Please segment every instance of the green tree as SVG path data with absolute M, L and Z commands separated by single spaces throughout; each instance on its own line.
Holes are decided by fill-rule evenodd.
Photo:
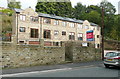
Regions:
M 95 5 L 91 5 L 87 7 L 86 12 L 89 13 L 92 11 L 96 11 L 101 14 L 101 8 L 99 6 Z
M 100 23 L 101 19 L 100 14 L 96 11 L 91 11 L 90 13 L 86 13 L 86 16 L 85 14 L 84 19 L 89 20 L 89 21 L 97 24 L 100 25 L 101 21 Z
M 81 4 L 80 2 L 78 3 L 77 4 L 74 9 L 74 18 L 79 19 L 84 19 L 83 15 L 84 16 L 85 16 L 86 10 L 86 6 Z
M 36 6 L 36 12 L 38 12 L 50 14 L 56 15 L 64 17 L 72 17 L 73 8 L 72 7 L 71 2 L 38 2 Z
M 109 2 L 106 0 L 105 0 L 100 3 L 100 7 L 103 7 L 104 9 L 105 15 L 112 14 L 114 15 L 116 11 L 115 6 L 114 6 Z
M 9 4 L 8 2 L 8 7 L 11 9 L 16 8 L 20 9 L 21 7 L 20 2 L 10 2 Z
M 111 38 L 111 32 L 114 31 L 115 34 L 115 31 L 113 29 L 113 28 L 116 29 L 115 26 L 117 25 L 114 24 L 115 22 L 114 16 L 116 11 L 115 7 L 109 2 L 106 0 L 105 0 L 100 3 L 101 10 L 103 7 L 104 11 L 104 18 L 105 16 L 104 21 L 104 25 L 105 29 L 104 30 L 106 39 L 107 38 Z
M 0 12 L 4 13 L 2 14 L 8 14 L 6 15 L 12 16 L 13 12 L 13 10 L 9 9 L 2 9 L 4 10 L 0 10 Z

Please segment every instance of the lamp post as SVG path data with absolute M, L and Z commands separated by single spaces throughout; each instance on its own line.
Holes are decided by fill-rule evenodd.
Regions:
M 102 34 L 101 32 L 102 36 L 102 46 L 101 44 L 102 48 L 102 60 L 104 60 L 104 9 L 102 5 L 102 29 L 101 30 Z

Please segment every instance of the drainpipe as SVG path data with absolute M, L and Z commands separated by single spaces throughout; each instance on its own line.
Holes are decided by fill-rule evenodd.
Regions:
M 17 14 L 17 45 L 18 43 L 18 12 Z

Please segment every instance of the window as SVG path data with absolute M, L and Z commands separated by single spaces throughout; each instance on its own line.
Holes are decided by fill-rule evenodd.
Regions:
M 54 20 L 54 25 L 59 25 L 59 21 L 58 20 Z
M 85 29 L 89 29 L 89 26 L 85 25 L 87 26 L 84 26 Z
M 57 31 L 56 29 L 54 32 L 54 35 L 58 35 L 59 33 L 58 29 Z
M 53 42 L 53 46 L 59 46 L 59 42 Z
M 81 24 L 78 24 L 78 28 L 81 29 L 83 28 Z
M 62 31 L 62 35 L 66 35 L 66 31 Z
M 97 47 L 100 48 L 100 46 L 101 45 L 97 44 Z
M 97 26 L 97 27 L 98 32 L 100 28 Z
M 50 39 L 51 37 L 51 31 L 49 30 L 44 30 L 44 38 L 46 38 Z
M 38 22 L 39 18 L 37 17 L 35 17 L 31 16 L 30 19 L 32 22 Z
M 33 29 L 32 27 L 31 32 L 31 38 L 38 38 L 38 29 Z
M 97 39 L 98 38 L 101 36 L 97 35 Z
M 24 41 L 19 41 L 19 43 L 24 43 Z
M 95 44 L 95 48 L 100 48 L 100 44 Z
M 75 33 L 74 32 L 70 32 L 69 35 L 69 40 L 75 40 Z
M 21 32 L 25 32 L 25 27 L 20 27 L 19 30 Z
M 73 28 L 75 27 L 75 24 L 73 23 L 69 23 L 69 26 Z
M 67 26 L 67 22 L 62 22 L 62 26 Z
M 48 18 L 44 18 L 44 23 L 50 24 L 51 23 L 51 19 Z
M 25 15 L 20 15 L 20 20 L 25 21 L 26 17 Z
M 84 34 L 80 33 L 78 35 L 78 40 L 83 40 L 83 35 Z

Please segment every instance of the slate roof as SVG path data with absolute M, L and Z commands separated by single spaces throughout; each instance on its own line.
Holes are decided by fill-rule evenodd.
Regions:
M 84 21 L 82 20 L 78 20 L 70 18 L 57 16 L 55 15 L 46 14 L 42 13 L 38 13 L 39 18 L 40 17 L 44 17 L 54 19 L 62 20 L 71 22 L 83 24 Z M 20 13 L 22 10 L 23 9 L 19 9 L 15 8 L 14 10 L 16 13 Z M 98 26 L 98 25 L 94 23 L 90 23 L 92 27 L 93 26 Z

